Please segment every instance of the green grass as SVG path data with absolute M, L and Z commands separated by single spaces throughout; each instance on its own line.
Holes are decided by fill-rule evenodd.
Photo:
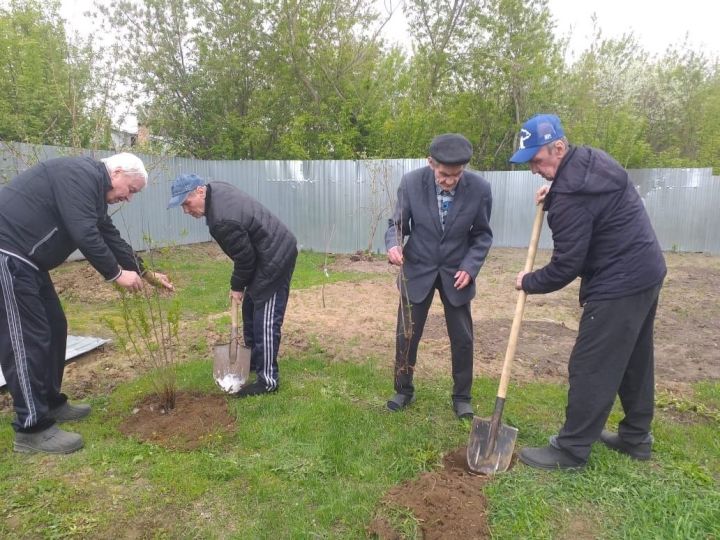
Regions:
M 228 293 L 233 266 L 230 259 L 222 257 L 218 258 L 191 256 L 188 248 L 184 246 L 172 249 L 164 249 L 151 256 L 145 255 L 146 263 L 168 274 L 176 286 L 177 292 L 174 296 L 183 308 L 183 316 L 185 320 L 200 319 L 210 314 L 228 311 L 229 307 Z M 372 274 L 352 272 L 324 272 L 323 267 L 334 262 L 334 256 L 327 257 L 323 254 L 303 251 L 299 254 L 293 275 L 291 289 L 299 289 L 348 280 L 358 281 L 372 276 Z M 110 337 L 109 329 L 101 322 L 104 316 L 119 320 L 119 311 L 114 304 L 106 301 L 86 301 L 62 302 L 73 332 L 86 333 L 93 333 Z M 167 298 L 163 300 L 165 305 L 172 300 Z M 69 271 L 61 266 L 60 272 Z
M 378 366 L 368 363 L 362 365 L 329 363 L 318 355 L 283 361 L 283 391 L 274 397 L 230 401 L 231 410 L 238 416 L 238 431 L 233 440 L 222 441 L 212 448 L 190 452 L 175 452 L 125 439 L 116 429 L 120 418 L 129 413 L 136 398 L 149 390 L 148 377 L 124 386 L 110 397 L 94 400 L 95 412 L 88 421 L 74 425 L 89 443 L 85 451 L 65 457 L 18 456 L 6 451 L 0 458 L 0 488 L 6 494 L 0 504 L 0 514 L 19 526 L 12 529 L 0 523 L 0 534 L 26 536 L 41 530 L 67 527 L 75 521 L 84 534 L 103 536 L 136 514 L 145 520 L 157 515 L 162 531 L 171 537 L 210 537 L 221 534 L 219 527 L 229 527 L 241 538 L 300 538 L 315 533 L 325 537 L 331 531 L 348 538 L 361 537 L 380 497 L 390 486 L 438 463 L 444 447 L 461 445 L 467 436 L 467 426 L 456 421 L 449 406 L 437 407 L 437 401 L 447 402 L 447 385 L 436 383 L 425 389 L 426 400 L 405 415 L 393 415 L 382 411 L 389 378 L 378 375 Z M 196 361 L 179 366 L 180 386 L 211 391 L 208 361 Z M 182 523 L 164 522 L 168 504 L 175 511 L 188 514 Z M 191 511 L 198 507 L 227 521 L 206 523 Z M 9 449 L 13 437 L 5 416 L 0 445 Z M 78 523 L 84 515 L 92 516 L 92 522 Z M 107 496 L 115 491 L 115 504 Z
M 499 538 L 578 538 L 576 527 L 592 538 L 668 538 L 717 538 L 720 533 L 720 442 L 717 436 L 718 425 L 698 418 L 692 423 L 679 424 L 657 418 L 652 429 L 656 438 L 653 461 L 640 463 L 595 444 L 588 467 L 581 473 L 548 473 L 517 465 L 510 474 L 499 475 L 488 487 L 492 531 Z M 522 402 L 511 407 L 521 429 L 518 446 L 545 445 L 547 434 L 552 434 L 561 423 L 565 402 L 564 390 L 551 385 L 533 385 L 511 391 L 511 395 L 523 394 Z M 622 415 L 617 405 L 608 424 L 616 426 Z
M 216 313 L 227 309 L 232 265 L 231 260 L 189 260 L 172 252 L 158 259 L 157 266 L 167 271 L 173 276 L 178 276 L 178 297 L 187 310 L 196 315 Z M 301 252 L 296 263 L 291 285 L 291 289 L 299 289 L 346 280 L 357 280 L 365 278 L 367 274 L 344 272 L 329 272 L 327 277 L 323 271 L 326 255 L 312 252 Z M 327 265 L 334 263 L 334 257 L 329 256 Z
M 86 449 L 66 457 L 13 454 L 10 413 L 0 417 L 0 538 L 363 538 L 372 518 L 379 510 L 403 527 L 408 537 L 417 536 L 417 523 L 399 508 L 388 509 L 378 503 L 392 486 L 439 466 L 443 455 L 467 443 L 469 424 L 455 420 L 449 401 L 450 377 L 419 378 L 417 403 L 399 415 L 385 412 L 383 403 L 392 392 L 390 368 L 373 360 L 341 362 L 327 358 L 320 347 L 281 360 L 281 391 L 276 395 L 227 402 L 238 423 L 235 435 L 214 439 L 206 447 L 192 451 L 173 451 L 127 439 L 117 427 L 152 385 L 148 375 L 120 386 L 112 394 L 92 397 L 94 413 L 85 421 L 70 426 L 85 437 Z M 520 464 L 487 483 L 488 515 L 493 538 L 720 539 L 720 424 L 714 415 L 720 408 L 720 383 L 706 382 L 695 385 L 691 399 L 669 402 L 659 408 L 653 428 L 656 439 L 654 460 L 640 463 L 596 445 L 584 473 L 540 472 Z M 540 384 L 511 385 L 503 421 L 520 429 L 517 447 L 543 445 L 562 423 L 567 392 L 562 385 Z M 206 315 L 226 311 L 230 264 L 220 260 L 190 261 L 178 256 L 163 262 L 177 277 L 186 321 L 205 324 Z M 189 345 L 189 361 L 178 366 L 179 387 L 216 393 L 204 347 Z M 298 261 L 293 287 L 307 287 L 338 279 L 361 279 L 358 275 L 332 273 L 329 279 L 322 273 L 323 254 L 303 253 Z M 491 414 L 497 381 L 478 377 L 472 391 L 479 415 Z M 117 313 L 117 305 L 99 303 L 88 308 L 72 301 L 67 307 L 72 325 L 86 317 Z M 621 415 L 616 406 L 609 423 L 615 426 Z
M 287 358 L 282 362 L 283 390 L 274 396 L 228 402 L 237 419 L 237 434 L 229 440 L 218 440 L 205 449 L 187 452 L 173 451 L 127 439 L 118 432 L 118 423 L 150 386 L 148 376 L 121 387 L 112 395 L 93 399 L 95 411 L 88 421 L 73 425 L 87 440 L 86 450 L 64 457 L 18 455 L 6 450 L 0 456 L 0 535 L 11 537 L 111 537 L 114 531 L 149 527 L 154 538 L 172 538 L 362 538 L 383 494 L 393 485 L 439 465 L 443 454 L 467 443 L 468 424 L 456 421 L 449 405 L 447 378 L 420 381 L 418 402 L 402 414 L 389 414 L 382 409 L 390 388 L 390 373 L 374 363 L 336 363 L 312 352 L 300 357 Z M 571 538 L 578 527 L 597 538 L 714 538 L 720 534 L 720 463 L 716 424 L 701 422 L 689 425 L 658 420 L 654 428 L 657 440 L 655 459 L 641 464 L 596 445 L 588 468 L 582 474 L 536 471 L 519 464 L 487 485 L 490 523 L 495 538 Z M 519 446 L 542 444 L 560 423 L 565 398 L 563 389 L 555 385 L 535 384 L 511 388 L 504 421 L 520 426 Z M 182 387 L 214 392 L 209 362 L 197 360 L 179 366 L 179 383 Z M 496 382 L 480 378 L 474 390 L 481 414 L 489 414 Z M 7 414 L 1 420 L 0 447 L 11 448 L 12 435 Z

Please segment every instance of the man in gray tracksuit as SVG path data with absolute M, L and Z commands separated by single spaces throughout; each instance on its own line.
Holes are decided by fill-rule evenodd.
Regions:
M 65 363 L 67 322 L 48 271 L 58 266 L 77 248 L 108 282 L 114 282 L 129 290 L 138 290 L 143 287 L 141 266 L 132 249 L 121 237 L 107 213 L 108 205 L 129 200 L 147 185 L 147 173 L 141 160 L 132 154 L 123 153 L 98 161 L 89 157 L 64 157 L 39 163 L 19 175 L 0 190 L 0 364 L 13 400 L 16 417 L 13 423 L 15 433 L 14 450 L 22 452 L 70 453 L 82 448 L 83 442 L 81 435 L 57 429 L 56 423 L 82 419 L 90 413 L 90 405 L 70 404 L 61 389 Z M 143 275 L 152 283 L 172 288 L 165 275 L 149 272 Z
M 281 336 L 281 329 L 289 295 L 290 283 L 298 252 L 296 238 L 284 224 L 259 202 L 232 185 L 222 182 L 208 182 L 193 174 L 178 176 L 171 186 L 172 195 L 167 208 L 181 206 L 184 212 L 196 218 L 205 217 L 211 235 L 235 264 L 230 281 L 230 296 L 242 303 L 244 340 L 251 349 L 251 368 L 257 375 L 255 382 L 240 389 L 235 396 L 245 397 L 278 391 L 279 371 L 277 359 Z

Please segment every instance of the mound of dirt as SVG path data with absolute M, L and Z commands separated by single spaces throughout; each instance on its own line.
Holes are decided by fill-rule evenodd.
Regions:
M 443 461 L 443 468 L 437 471 L 423 473 L 418 478 L 392 488 L 383 499 L 380 511 L 368 528 L 368 533 L 382 540 L 393 540 L 403 538 L 402 533 L 395 528 L 388 514 L 395 510 L 406 510 L 410 511 L 425 540 L 456 538 L 484 539 L 490 537 L 487 521 L 486 499 L 483 493 L 483 488 L 489 478 L 482 476 L 474 476 L 467 471 L 466 447 L 462 447 L 447 455 Z
M 127 436 L 143 442 L 148 442 L 174 450 L 191 450 L 208 445 L 230 436 L 235 432 L 235 420 L 229 413 L 226 397 L 215 394 L 204 394 L 184 392 L 177 392 L 175 409 L 167 411 L 160 407 L 158 399 L 155 395 L 146 396 L 143 401 L 137 404 L 133 412 L 120 426 L 120 431 Z

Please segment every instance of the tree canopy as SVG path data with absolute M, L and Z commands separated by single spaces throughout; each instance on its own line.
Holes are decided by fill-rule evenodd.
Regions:
M 0 101 L 0 138 L 57 144 L 98 142 L 97 131 L 119 89 L 138 106 L 138 120 L 163 140 L 172 141 L 175 153 L 207 159 L 334 159 L 424 157 L 431 137 L 442 132 L 462 132 L 474 143 L 473 167 L 506 170 L 522 120 L 538 112 L 557 112 L 572 143 L 603 147 L 627 167 L 689 166 L 720 166 L 720 138 L 715 127 L 720 120 L 720 74 L 717 61 L 683 43 L 654 56 L 643 50 L 632 34 L 607 40 L 597 28 L 593 42 L 570 59 L 567 37 L 558 37 L 546 0 L 406 0 L 401 4 L 409 24 L 410 46 L 407 51 L 387 43 L 383 36 L 389 14 L 378 12 L 376 0 L 112 0 L 99 10 L 107 33 L 116 36 L 115 49 L 96 50 L 68 39 L 54 3 L 15 0 L 0 12 L 0 63 L 5 73 Z M 112 68 L 97 68 L 102 53 L 113 60 Z
M 58 2 L 34 0 L 14 0 L 4 5 L 0 5 L 0 125 L 0 139 L 4 140 L 76 147 L 86 147 L 107 143 L 110 121 L 102 102 L 102 84 L 96 78 L 94 53 L 90 46 L 81 42 L 71 43 L 66 34 L 64 24 L 58 13 Z

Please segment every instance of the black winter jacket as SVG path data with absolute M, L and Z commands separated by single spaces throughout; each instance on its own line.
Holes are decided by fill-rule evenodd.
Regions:
M 536 271 L 525 275 L 522 284 L 525 291 L 531 294 L 552 292 L 566 286 L 578 276 L 582 277 L 579 296 L 581 306 L 590 300 L 612 299 L 634 295 L 661 283 L 666 273 L 664 257 L 642 201 L 624 168 L 603 151 L 588 147 L 571 147 L 562 162 L 545 200 L 548 223 L 553 235 L 554 249 L 550 263 Z
M 79 249 L 93 267 L 108 280 L 117 279 L 122 269 L 140 271 L 133 250 L 121 237 L 107 213 L 106 193 L 111 189 L 110 177 L 104 164 L 89 157 L 64 157 L 42 162 L 21 173 L 0 190 L 0 250 L 20 258 L 44 271 L 57 267 L 75 250 Z
M 265 207 L 256 200 L 230 184 L 222 182 L 209 182 L 207 186 L 205 205 L 206 220 L 211 235 L 234 263 L 234 270 L 231 279 L 231 289 L 238 292 L 246 289 L 255 302 L 263 302 L 270 298 L 281 284 L 293 271 L 297 255 L 297 240 L 287 227 Z

